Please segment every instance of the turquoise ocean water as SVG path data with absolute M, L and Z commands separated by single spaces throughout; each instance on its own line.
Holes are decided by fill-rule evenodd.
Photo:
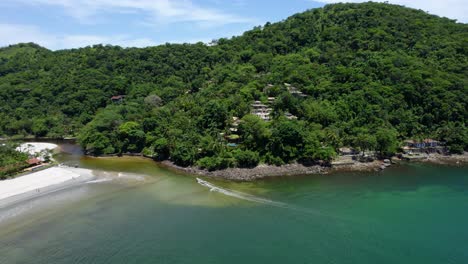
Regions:
M 83 158 L 76 154 L 61 154 L 58 159 L 96 170 L 102 181 L 83 185 L 44 196 L 12 207 L 0 209 L 0 264 L 33 263 L 38 264 L 67 263 L 304 263 L 468 263 L 468 168 L 414 164 L 393 167 L 381 173 L 344 173 L 329 175 L 271 179 L 250 183 L 236 183 L 206 179 L 216 189 L 198 184 L 194 177 L 182 175 L 157 167 L 153 162 L 136 158 L 110 159 Z

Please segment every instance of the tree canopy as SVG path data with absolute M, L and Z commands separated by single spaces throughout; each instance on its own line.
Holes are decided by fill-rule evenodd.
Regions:
M 279 164 L 295 161 L 330 160 L 340 146 L 350 146 L 365 150 L 374 150 L 384 154 L 394 153 L 403 139 L 429 137 L 445 141 L 453 153 L 468 150 L 468 135 L 466 126 L 468 94 L 468 25 L 400 6 L 372 2 L 357 4 L 335 4 L 294 15 L 283 21 L 259 26 L 237 37 L 216 40 L 211 44 L 170 44 L 140 49 L 98 45 L 72 50 L 51 51 L 34 44 L 19 44 L 0 49 L 0 135 L 28 135 L 53 137 L 78 136 L 80 143 L 87 152 L 94 155 L 133 152 L 141 152 L 159 159 L 168 159 L 185 166 L 196 164 L 212 169 L 230 166 L 250 167 L 260 162 Z M 266 122 L 251 114 L 253 101 L 270 104 L 272 121 Z M 233 124 L 233 117 L 239 118 L 240 124 Z

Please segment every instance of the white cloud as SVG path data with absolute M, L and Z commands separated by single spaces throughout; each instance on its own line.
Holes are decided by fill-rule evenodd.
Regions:
M 75 48 L 88 46 L 96 44 L 108 44 L 117 45 L 123 47 L 143 47 L 154 46 L 160 44 L 148 38 L 132 38 L 131 36 L 127 35 L 100 36 L 96 35 L 66 35 L 57 39 L 59 39 L 58 44 L 61 48 Z
M 25 42 L 33 42 L 53 50 L 62 49 L 77 48 L 97 44 L 107 44 L 118 45 L 124 47 L 143 47 L 152 46 L 160 44 L 148 38 L 133 38 L 129 35 L 114 35 L 110 36 L 88 35 L 59 35 L 47 33 L 42 31 L 37 27 L 29 25 L 7 24 L 0 24 L 0 47 Z
M 52 47 L 54 42 L 55 44 L 58 40 L 56 37 L 46 34 L 40 31 L 37 27 L 33 26 L 26 25 L 6 24 L 0 24 L 0 46 L 5 46 L 10 44 L 14 44 L 22 42 L 34 42 L 40 45 L 48 47 Z
M 141 14 L 140 19 L 152 24 L 166 24 L 178 22 L 189 22 L 216 25 L 222 25 L 236 23 L 254 23 L 254 20 L 236 15 L 229 14 L 219 10 L 201 7 L 195 4 L 190 0 L 181 0 L 177 1 L 165 0 L 5 0 L 8 1 L 21 2 L 24 4 L 57 6 L 63 8 L 67 14 L 79 20 L 80 22 L 87 23 L 94 21 L 100 17 L 103 13 L 122 13 L 137 12 Z
M 464 23 L 468 22 L 468 4 L 467 0 L 390 0 L 386 1 L 378 0 L 372 0 L 378 2 L 388 2 L 394 4 L 403 5 L 409 7 L 423 10 L 433 14 L 457 20 Z M 348 2 L 369 2 L 366 0 L 355 0 L 345 1 L 325 0 L 312 0 L 315 2 L 329 3 Z

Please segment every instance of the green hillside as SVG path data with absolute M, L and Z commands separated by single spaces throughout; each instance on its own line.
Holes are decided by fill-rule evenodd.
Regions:
M 170 159 L 180 165 L 196 164 L 212 169 L 233 166 L 254 166 L 260 161 L 279 165 L 296 160 L 306 163 L 330 159 L 340 146 L 352 146 L 362 150 L 376 150 L 385 155 L 395 152 L 401 141 L 410 138 L 433 138 L 446 142 L 452 152 L 468 151 L 468 133 L 465 123 L 468 113 L 468 25 L 399 6 L 376 3 L 335 4 L 297 14 L 281 22 L 257 27 L 233 39 L 220 39 L 209 45 L 202 44 L 164 45 L 141 49 L 99 45 L 86 48 L 51 52 L 34 44 L 20 44 L 0 49 L 0 135 L 34 135 L 40 137 L 78 136 L 81 144 L 91 154 L 141 152 L 159 159 Z M 267 122 L 250 113 L 264 104 L 271 120 Z M 241 118 L 238 123 L 233 117 Z

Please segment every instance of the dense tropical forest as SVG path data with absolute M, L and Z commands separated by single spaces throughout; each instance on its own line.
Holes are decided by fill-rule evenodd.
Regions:
M 79 49 L 51 51 L 34 44 L 19 44 L 0 49 L 0 135 L 11 136 L 62 137 L 77 136 L 81 145 L 90 154 L 142 153 L 160 160 L 168 159 L 182 166 L 197 165 L 204 168 L 251 167 L 261 162 L 278 165 L 295 161 L 306 163 L 331 160 L 341 146 L 350 146 L 362 150 L 374 150 L 383 155 L 393 154 L 405 139 L 433 138 L 445 142 L 452 154 L 468 150 L 468 131 L 465 124 L 468 113 L 468 25 L 400 6 L 370 2 L 359 4 L 335 4 L 297 14 L 279 23 L 267 23 L 237 37 L 216 40 L 209 44 L 170 44 L 140 49 L 98 45 Z M 266 112 L 268 121 L 260 115 Z
M 28 154 L 21 152 L 16 150 L 17 144 L 10 142 L 0 143 L 0 180 L 5 179 L 15 173 L 29 166 L 26 161 L 28 158 Z

